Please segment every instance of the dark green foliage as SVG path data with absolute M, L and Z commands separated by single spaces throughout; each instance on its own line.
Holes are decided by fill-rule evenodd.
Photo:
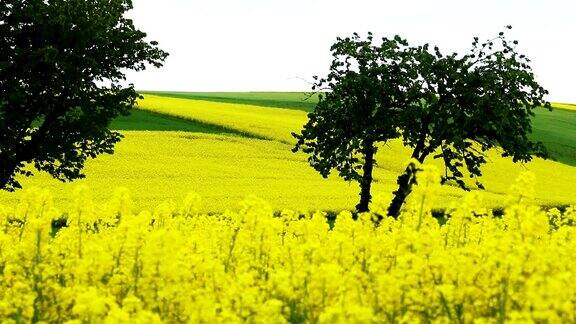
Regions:
M 516 51 L 517 41 L 508 41 L 502 31 L 498 37 L 480 44 L 478 38 L 474 38 L 471 51 L 463 55 L 443 55 L 439 48 L 429 46 L 409 47 L 406 41 L 397 36 L 391 40 L 384 38 L 381 46 L 374 46 L 372 36 L 363 41 L 355 34 L 354 38 L 339 39 L 332 47 L 334 57 L 329 76 L 316 82 L 315 89 L 327 91 L 321 94 L 317 105 L 300 135 L 293 134 L 299 140 L 295 148 L 309 154 L 309 163 L 325 177 L 335 168 L 344 179 L 359 181 L 361 186 L 361 201 L 356 210 L 363 211 L 368 209 L 373 158 L 376 148 L 375 144 L 400 137 L 406 146 L 412 148 L 411 157 L 422 164 L 429 156 L 444 161 L 445 170 L 442 182 L 453 182 L 468 191 L 471 185 L 464 178 L 474 179 L 476 188 L 484 188 L 477 179 L 481 176 L 481 166 L 486 163 L 486 151 L 498 147 L 504 157 L 511 157 L 514 162 L 526 162 L 531 160 L 533 155 L 547 157 L 543 143 L 530 141 L 531 123 L 535 108 L 542 105 L 549 108 L 550 104 L 544 100 L 547 91 L 537 83 L 527 58 Z M 418 167 L 412 162 L 398 179 L 398 187 L 388 211 L 389 216 L 397 217 L 404 202 L 417 180 Z
M 529 64 L 530 60 L 516 51 L 517 41 L 509 42 L 501 31 L 498 37 L 480 44 L 478 38 L 474 38 L 471 51 L 464 55 L 443 55 L 437 47 L 430 51 L 428 44 L 414 49 L 415 64 L 414 69 L 422 82 L 418 82 L 420 98 L 406 109 L 396 125 L 401 129 L 404 144 L 413 149 L 412 157 L 422 163 L 431 155 L 444 161 L 445 171 L 442 182 L 453 181 L 465 190 L 469 190 L 469 185 L 463 178 L 476 179 L 481 176 L 481 166 L 486 163 L 486 151 L 499 146 L 503 157 L 511 157 L 514 162 L 526 162 L 531 160 L 533 155 L 547 157 L 546 151 L 542 143 L 530 141 L 529 136 L 532 130 L 531 121 L 536 107 L 543 105 L 549 108 L 550 104 L 544 100 L 547 91 L 537 83 Z M 398 179 L 399 187 L 389 209 L 389 215 L 397 217 L 404 200 L 411 190 L 413 171 L 409 168 Z M 483 189 L 482 184 L 476 180 L 476 187 Z
M 300 134 L 293 134 L 298 141 L 293 151 L 301 150 L 310 155 L 308 161 L 322 176 L 327 177 L 334 168 L 347 181 L 359 181 L 361 189 L 360 202 L 357 207 L 358 212 L 367 211 L 370 200 L 370 191 L 375 154 L 377 149 L 376 144 L 400 136 L 391 117 L 406 107 L 408 94 L 406 90 L 412 81 L 405 56 L 406 42 L 398 36 L 392 39 L 383 38 L 381 44 L 375 45 L 371 34 L 364 40 L 356 34 L 351 38 L 340 39 L 331 47 L 333 59 L 327 78 L 318 78 L 312 90 L 323 90 L 314 111 L 308 115 L 310 119 Z
M 36 170 L 47 172 L 57 179 L 65 181 L 83 177 L 81 171 L 86 160 L 102 153 L 113 153 L 114 144 L 121 140 L 121 135 L 108 129 L 109 122 L 117 116 L 128 113 L 138 96 L 132 86 L 123 86 L 125 70 L 144 70 L 147 64 L 159 67 L 168 54 L 157 48 L 157 42 L 144 41 L 146 34 L 136 29 L 131 20 L 124 18 L 124 13 L 132 8 L 131 0 L 3 0 L 0 4 L 0 188 L 11 190 L 21 187 L 16 178 L 17 174 L 32 175 L 24 166 L 31 163 Z

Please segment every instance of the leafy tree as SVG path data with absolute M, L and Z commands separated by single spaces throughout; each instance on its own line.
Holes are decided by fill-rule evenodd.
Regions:
M 405 146 L 412 147 L 412 157 L 421 163 L 431 156 L 444 160 L 445 172 L 441 182 L 453 182 L 465 190 L 470 190 L 470 186 L 463 180 L 466 176 L 475 179 L 481 176 L 481 166 L 486 163 L 486 151 L 498 146 L 502 156 L 512 158 L 514 162 L 531 160 L 533 155 L 545 157 L 546 151 L 541 142 L 531 142 L 528 136 L 531 131 L 531 118 L 534 114 L 533 109 L 541 105 L 550 106 L 543 98 L 548 92 L 537 83 L 526 56 L 517 52 L 517 41 L 508 41 L 502 31 L 498 37 L 480 44 L 478 38 L 474 38 L 471 51 L 461 57 L 455 53 L 445 57 L 436 46 L 432 52 L 427 45 L 416 48 L 413 53 L 416 64 L 414 68 L 418 74 L 421 99 L 406 107 L 395 125 L 400 129 Z M 412 163 L 398 179 L 398 186 L 388 210 L 390 216 L 397 217 L 404 202 L 416 180 L 416 167 Z M 482 184 L 476 181 L 477 187 L 483 189 Z
M 350 38 L 339 39 L 331 48 L 333 58 L 328 76 L 316 80 L 312 90 L 322 90 L 318 103 L 300 134 L 292 134 L 298 140 L 293 152 L 302 151 L 309 154 L 308 161 L 323 177 L 327 177 L 334 168 L 346 181 L 358 181 L 361 189 L 360 201 L 356 208 L 360 212 L 367 211 L 371 197 L 370 193 L 377 148 L 377 144 L 399 136 L 392 116 L 406 105 L 407 89 L 413 88 L 410 84 L 413 78 L 409 76 L 409 60 L 411 56 L 406 54 L 408 43 L 399 37 L 391 39 L 384 38 L 379 45 L 374 45 L 373 35 L 369 33 L 365 40 L 357 34 Z
M 121 139 L 121 135 L 108 129 L 109 122 L 119 115 L 128 113 L 138 96 L 132 85 L 122 86 L 127 70 L 145 70 L 146 63 L 159 68 L 168 54 L 157 48 L 157 43 L 144 41 L 146 34 L 136 29 L 132 21 L 123 15 L 132 8 L 132 0 L 1 0 L 0 5 L 0 188 L 11 190 L 22 187 L 15 177 L 19 174 L 28 176 L 32 174 L 25 166 L 31 163 L 37 171 L 44 171 L 63 181 L 84 177 L 81 172 L 86 160 L 102 153 L 112 153 L 115 144 Z

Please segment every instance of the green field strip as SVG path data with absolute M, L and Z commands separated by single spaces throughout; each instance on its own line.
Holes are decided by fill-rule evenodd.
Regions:
M 300 110 L 308 112 L 313 110 L 318 100 L 317 95 L 298 92 L 173 92 L 151 91 L 142 91 L 141 94 L 149 94 L 166 97 L 185 99 L 201 100 L 226 103 L 250 105 L 265 107 L 282 108 Z
M 116 118 L 110 125 L 110 129 L 121 131 L 175 131 L 214 134 L 240 136 L 250 138 L 264 139 L 262 137 L 246 132 L 241 131 L 233 128 L 204 122 L 188 118 L 184 118 L 135 108 L 131 110 L 130 115 Z

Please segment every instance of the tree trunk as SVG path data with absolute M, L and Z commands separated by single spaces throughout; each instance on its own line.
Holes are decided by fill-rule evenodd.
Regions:
M 416 177 L 417 168 L 414 163 L 410 163 L 405 170 L 403 174 L 399 176 L 397 180 L 398 188 L 394 193 L 393 191 L 394 197 L 388 209 L 388 215 L 396 219 L 399 217 L 401 209 L 408 195 L 410 194 L 412 187 L 416 182 Z M 424 116 L 421 127 L 419 139 L 413 151 L 411 158 L 416 159 L 419 163 L 423 163 L 425 159 L 431 152 L 431 148 L 425 146 L 425 141 L 428 134 L 429 116 Z
M 401 209 L 407 197 L 410 193 L 412 189 L 413 184 L 415 183 L 416 167 L 414 163 L 410 163 L 405 170 L 403 174 L 398 177 L 397 183 L 399 186 L 397 190 L 393 193 L 394 197 L 388 209 L 388 215 L 396 219 L 398 218 Z
M 357 212 L 369 212 L 369 204 L 371 200 L 371 186 L 373 179 L 372 175 L 373 171 L 374 163 L 374 157 L 375 149 L 372 141 L 367 141 L 363 151 L 364 157 L 363 174 L 360 183 L 361 192 L 360 193 L 360 201 L 356 208 Z
M 14 172 L 18 164 L 13 161 L 13 160 L 1 157 L 0 158 L 0 190 L 7 190 L 7 187 L 11 180 L 14 175 Z
M 0 190 L 5 190 L 7 186 L 10 179 L 10 172 L 1 167 L 0 168 Z

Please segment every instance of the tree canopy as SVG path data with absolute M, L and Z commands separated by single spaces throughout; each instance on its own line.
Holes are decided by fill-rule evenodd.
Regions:
M 0 188 L 10 190 L 21 187 L 16 175 L 31 175 L 31 169 L 25 166 L 30 163 L 37 171 L 45 171 L 57 179 L 64 181 L 83 177 L 82 168 L 88 158 L 93 158 L 102 153 L 112 153 L 114 146 L 121 138 L 121 134 L 109 130 L 108 126 L 112 119 L 129 111 L 138 97 L 133 85 L 124 85 L 126 70 L 142 71 L 149 65 L 160 67 L 168 54 L 157 47 L 158 43 L 145 41 L 146 34 L 136 28 L 131 20 L 125 17 L 125 13 L 132 8 L 132 0 L 5 0 L 0 3 Z
M 373 168 L 375 163 L 374 156 L 377 150 L 377 144 L 399 136 L 391 116 L 406 104 L 406 83 L 411 81 L 407 74 L 405 55 L 406 41 L 398 37 L 390 39 L 385 38 L 376 46 L 370 33 L 365 40 L 356 34 L 352 37 L 338 39 L 331 49 L 333 57 L 329 74 L 324 78 L 316 78 L 314 89 L 324 90 L 319 97 L 319 101 L 314 111 L 309 114 L 309 120 L 300 134 L 292 133 L 298 141 L 293 151 L 301 150 L 310 155 L 308 161 L 322 176 L 327 177 L 333 169 L 346 180 L 359 182 L 361 189 L 360 202 L 356 208 L 360 211 L 368 211 Z
M 356 34 L 351 38 L 338 39 L 332 47 L 333 61 L 328 76 L 317 80 L 313 89 L 321 91 L 320 100 L 300 134 L 294 134 L 298 141 L 293 151 L 301 150 L 309 155 L 309 164 L 326 178 L 334 168 L 343 179 L 359 181 L 361 189 L 361 202 L 357 207 L 357 211 L 367 211 L 370 198 L 370 186 L 377 143 L 400 138 L 412 151 L 411 157 L 421 163 L 431 156 L 444 162 L 445 170 L 442 183 L 452 182 L 468 191 L 471 185 L 465 177 L 474 178 L 476 187 L 484 188 L 477 179 L 481 174 L 481 166 L 486 163 L 486 151 L 498 147 L 503 157 L 511 157 L 514 162 L 530 161 L 533 155 L 545 157 L 546 151 L 542 144 L 530 140 L 532 110 L 539 105 L 550 106 L 543 98 L 548 92 L 537 83 L 528 58 L 517 51 L 517 41 L 508 41 L 502 31 L 497 37 L 482 43 L 475 37 L 470 51 L 462 55 L 455 53 L 444 55 L 439 48 L 428 45 L 410 46 L 407 41 L 398 36 L 391 39 L 383 38 L 382 43 L 376 46 L 372 33 L 364 41 Z M 398 178 L 398 186 L 388 211 L 389 216 L 397 217 L 404 202 L 416 180 L 417 168 L 412 163 Z
M 547 153 L 541 142 L 532 142 L 528 137 L 531 132 L 531 118 L 534 114 L 533 109 L 542 105 L 551 107 L 544 99 L 547 92 L 536 80 L 526 56 L 517 52 L 517 41 L 508 41 L 503 31 L 497 37 L 482 43 L 475 37 L 470 51 L 462 56 L 455 53 L 443 55 L 438 47 L 431 49 L 428 44 L 415 48 L 414 54 L 420 97 L 405 109 L 396 125 L 400 130 L 404 144 L 412 149 L 412 157 L 422 163 L 431 155 L 436 159 L 442 159 L 445 168 L 442 183 L 453 182 L 466 191 L 471 189 L 465 178 L 475 179 L 475 185 L 481 189 L 485 188 L 477 179 L 482 175 L 481 166 L 486 163 L 486 151 L 497 147 L 503 157 L 511 157 L 514 162 L 529 162 L 533 156 L 546 157 Z M 398 188 L 388 211 L 388 215 L 396 217 L 415 180 L 414 174 L 417 170 L 410 165 L 398 179 Z

